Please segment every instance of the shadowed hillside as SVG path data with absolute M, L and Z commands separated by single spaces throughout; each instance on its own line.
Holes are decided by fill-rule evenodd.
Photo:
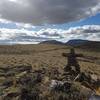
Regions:
M 92 51 L 98 51 L 99 53 L 100 49 L 100 42 L 93 41 L 89 41 L 84 44 L 78 47 L 84 49 L 88 49 Z
M 70 40 L 66 43 L 64 44 L 71 46 L 79 46 L 87 43 L 89 41 L 87 40 L 75 39 L 71 40 Z
M 95 52 L 100 51 L 100 42 L 98 41 L 91 41 L 78 39 L 73 39 L 75 40 L 71 40 L 66 43 L 65 44 L 69 46 L 71 46 L 82 49 L 86 49 L 92 51 L 97 51 Z

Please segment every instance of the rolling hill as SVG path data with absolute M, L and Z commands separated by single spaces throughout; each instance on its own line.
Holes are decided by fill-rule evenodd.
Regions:
M 65 45 L 75 46 L 79 46 L 87 43 L 89 41 L 87 40 L 75 39 L 71 40 L 70 40 L 64 44 L 67 44 Z
M 53 40 L 47 40 L 49 41 L 44 41 L 39 44 L 54 44 L 59 45 L 63 45 L 65 44 L 59 41 Z

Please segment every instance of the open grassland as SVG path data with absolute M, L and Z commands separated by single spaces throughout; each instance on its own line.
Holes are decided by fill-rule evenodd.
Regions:
M 43 67 L 50 69 L 53 67 L 57 67 L 61 70 L 63 70 L 63 67 L 65 67 L 67 63 L 67 58 L 63 57 L 62 54 L 63 53 L 69 53 L 69 47 L 60 45 L 41 44 L 37 44 L 39 45 L 21 45 L 5 46 L 0 46 L 0 66 L 10 66 L 27 65 L 32 65 L 33 70 L 34 69 L 37 69 Z M 80 66 L 82 71 L 87 71 L 95 73 L 99 75 L 100 75 L 100 52 L 92 51 L 87 49 L 87 48 L 83 50 L 77 48 L 76 51 L 76 53 L 80 53 L 87 57 L 88 55 L 88 58 L 78 58 Z
M 69 53 L 70 49 L 70 47 L 62 45 L 38 44 L 39 45 L 37 45 L 14 45 L 10 46 L 4 45 L 6 46 L 0 46 L 0 100 L 88 100 L 88 98 L 93 91 L 93 90 L 89 88 L 91 87 L 96 90 L 99 95 L 100 95 L 100 91 L 98 92 L 98 89 L 100 89 L 100 83 L 98 87 L 98 80 L 95 78 L 99 77 L 100 80 L 100 52 L 94 51 L 96 50 L 91 50 L 87 48 L 86 49 L 76 48 L 75 50 L 77 54 L 81 54 L 80 53 L 84 55 L 85 56 L 81 58 L 77 58 L 78 61 L 80 65 L 81 71 L 82 72 L 87 74 L 85 76 L 81 74 L 84 78 L 82 82 L 78 79 L 75 83 L 72 78 L 76 78 L 72 72 L 70 76 L 64 75 L 64 68 L 67 64 L 67 57 L 63 57 L 61 53 Z M 97 81 L 90 81 L 93 79 L 87 76 L 89 75 L 94 75 L 93 77 Z M 69 85 L 69 83 L 66 77 L 70 77 L 72 81 Z M 56 85 L 52 82 L 56 81 L 61 85 Z M 88 83 L 90 87 L 89 87 L 84 83 Z M 20 99 L 23 98 L 25 99 Z M 31 98 L 33 99 L 28 99 Z

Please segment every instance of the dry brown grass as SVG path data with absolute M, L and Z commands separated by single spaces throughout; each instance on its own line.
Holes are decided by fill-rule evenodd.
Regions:
M 50 79 L 52 76 L 53 75 L 52 71 L 55 67 L 56 68 L 61 72 L 63 72 L 63 68 L 66 66 L 67 62 L 67 58 L 63 57 L 62 54 L 63 53 L 69 53 L 69 50 L 70 48 L 66 46 L 56 45 L 38 44 L 40 45 L 23 45 L 5 46 L 0 46 L 0 67 L 4 67 L 8 66 L 12 67 L 22 65 L 32 65 L 33 70 L 42 68 L 46 68 L 47 70 L 45 71 L 48 71 L 42 82 L 40 90 L 43 91 L 42 94 L 43 97 L 47 97 L 51 99 L 48 100 L 57 100 L 59 99 L 55 97 L 64 97 L 69 98 L 67 94 L 61 93 L 60 94 L 55 92 L 55 93 L 52 94 L 48 89 L 48 88 L 50 84 Z M 76 49 L 76 53 L 81 53 L 85 56 L 91 56 L 91 58 L 94 57 L 98 57 L 98 59 L 89 59 L 84 61 L 85 58 L 78 58 L 81 59 L 79 62 L 81 69 L 81 71 L 85 72 L 94 73 L 100 76 L 100 53 L 98 52 L 88 50 Z M 11 92 L 14 92 L 18 90 L 19 92 L 19 86 L 18 89 L 11 87 L 7 89 Z M 80 84 L 75 84 L 75 89 L 80 90 L 81 86 Z M 0 77 L 0 81 L 1 83 L 6 80 L 4 76 Z M 50 77 L 48 74 L 49 72 L 52 73 L 52 74 Z M 21 75 L 24 73 L 21 73 L 17 75 Z M 2 73 L 2 69 L 1 71 L 0 73 Z M 36 87 L 40 87 L 40 85 Z M 47 100 L 46 98 L 45 100 Z M 85 100 L 84 98 L 83 100 Z M 54 99 L 55 98 L 57 99 Z
M 64 58 L 62 55 L 62 53 L 66 52 L 67 53 L 69 52 L 69 48 L 65 46 L 57 45 L 41 44 L 42 45 L 38 44 L 40 45 L 22 45 L 6 46 L 0 46 L 0 66 L 6 66 L 11 65 L 9 66 L 23 65 L 27 65 L 31 64 L 34 70 L 35 69 L 42 67 L 47 67 L 48 69 L 52 67 L 58 67 L 61 71 L 63 67 L 66 66 L 67 62 L 67 58 Z M 79 61 L 81 68 L 82 71 L 88 71 L 93 72 L 100 75 L 100 60 L 99 58 L 98 61 L 99 63 L 96 62 L 97 60 L 92 60 L 92 62 Z M 100 53 L 98 52 L 78 49 L 77 48 L 76 53 L 81 53 L 86 56 L 98 57 L 100 58 Z

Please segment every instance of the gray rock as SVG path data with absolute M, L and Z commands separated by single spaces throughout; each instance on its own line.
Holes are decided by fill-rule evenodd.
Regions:
M 89 100 L 100 100 L 100 96 L 96 95 L 91 95 L 89 98 Z

